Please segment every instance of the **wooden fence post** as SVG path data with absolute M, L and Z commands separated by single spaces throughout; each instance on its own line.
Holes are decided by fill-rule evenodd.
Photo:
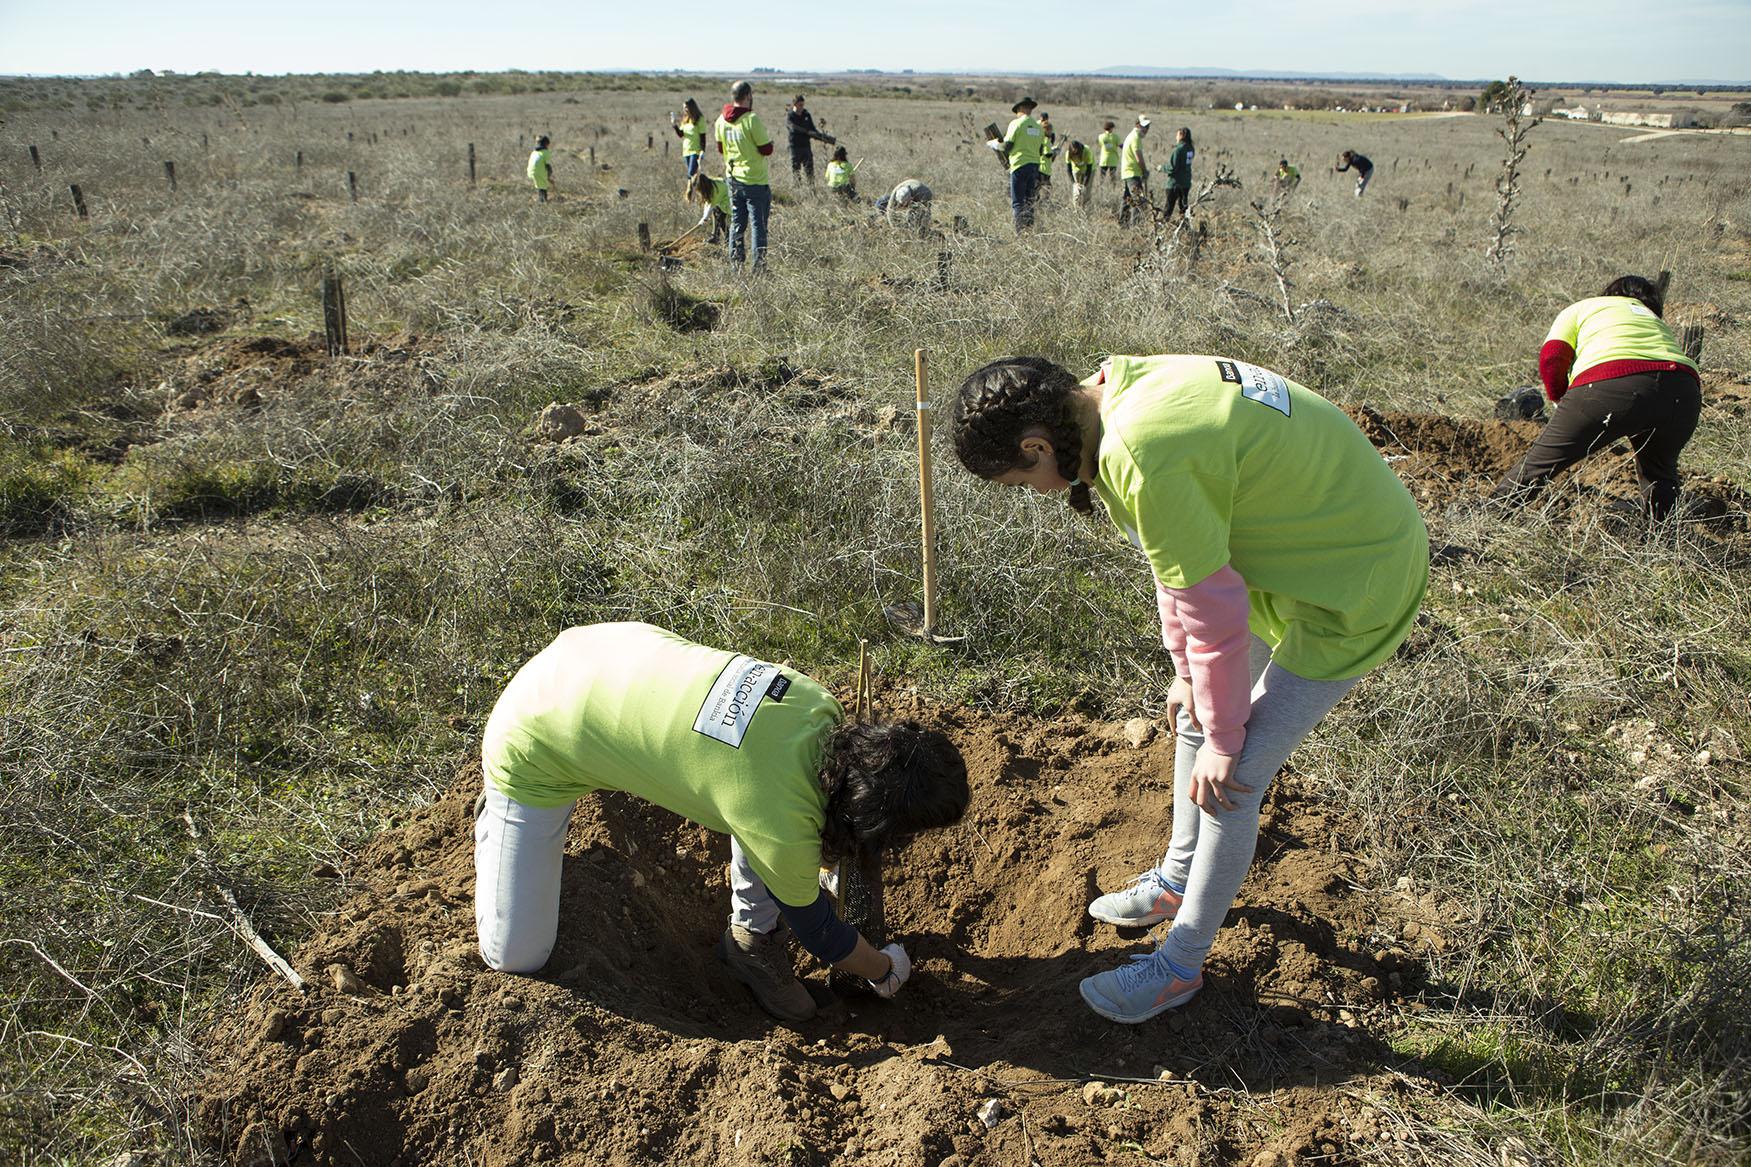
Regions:
M 637 234 L 641 249 L 647 251 L 651 249 L 651 239 L 649 226 L 647 222 L 639 222 L 637 225 Z
M 475 144 L 469 142 L 467 150 L 467 158 L 469 182 L 471 186 L 475 186 L 477 181 L 476 174 L 476 151 Z
M 29 155 L 36 171 L 40 174 L 42 169 L 42 163 L 37 145 L 31 144 L 28 148 Z
M 338 273 L 330 262 L 325 268 L 321 286 L 321 300 L 328 354 L 332 357 L 346 354 L 349 350 L 344 285 Z
M 166 159 L 163 163 L 165 177 L 170 191 L 173 194 L 177 192 L 177 183 L 174 162 Z
M 654 134 L 647 133 L 647 150 L 654 149 Z
M 301 175 L 302 167 L 304 163 L 304 156 L 302 150 L 297 150 L 295 157 L 295 172 Z
M 71 195 L 78 218 L 84 220 L 89 218 L 88 211 L 81 188 L 76 184 L 70 184 Z
M 588 149 L 589 159 L 589 163 L 592 169 L 594 169 L 596 165 L 596 154 L 594 145 L 591 145 Z
M 351 200 L 355 204 L 358 200 L 358 192 L 355 172 L 349 170 L 347 173 L 347 183 Z

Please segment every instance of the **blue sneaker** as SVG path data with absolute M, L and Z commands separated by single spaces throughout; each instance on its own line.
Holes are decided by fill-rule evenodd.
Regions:
M 1133 955 L 1128 963 L 1117 968 L 1083 979 L 1078 986 L 1081 996 L 1091 1009 L 1110 1020 L 1127 1024 L 1141 1023 L 1168 1009 L 1184 1004 L 1200 991 L 1205 981 L 1200 970 L 1188 980 L 1173 972 L 1162 950 L 1153 953 Z
M 1151 870 L 1137 876 L 1125 890 L 1102 895 L 1089 904 L 1088 911 L 1093 918 L 1122 927 L 1148 927 L 1174 918 L 1183 901 L 1183 895 L 1171 888 L 1159 870 Z

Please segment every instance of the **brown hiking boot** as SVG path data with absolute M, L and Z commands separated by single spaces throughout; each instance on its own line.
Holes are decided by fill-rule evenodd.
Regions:
M 725 931 L 717 946 L 717 953 L 734 977 L 750 989 L 759 1005 L 770 1014 L 783 1021 L 799 1022 L 814 1017 L 817 1008 L 814 999 L 799 979 L 795 976 L 786 941 L 787 930 L 782 926 L 767 934 L 759 934 L 731 924 Z

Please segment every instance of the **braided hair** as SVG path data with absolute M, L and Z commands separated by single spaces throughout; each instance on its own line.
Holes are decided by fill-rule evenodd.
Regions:
M 827 861 L 878 854 L 890 847 L 900 845 L 919 831 L 949 826 L 961 820 L 970 799 L 966 764 L 959 750 L 945 734 L 909 720 L 896 723 L 869 724 L 846 720 L 828 738 L 820 770 L 820 781 L 827 798 L 821 836 L 822 854 Z
M 954 448 L 964 467 L 977 476 L 988 480 L 1013 469 L 1030 469 L 1034 463 L 1022 461 L 1021 443 L 1029 428 L 1044 428 L 1053 446 L 1059 473 L 1072 484 L 1068 503 L 1081 514 L 1093 513 L 1093 505 L 1089 485 L 1079 480 L 1083 454 L 1081 433 L 1072 406 L 1079 381 L 1068 370 L 1039 357 L 1011 357 L 987 364 L 967 377 L 958 391 L 951 418 Z

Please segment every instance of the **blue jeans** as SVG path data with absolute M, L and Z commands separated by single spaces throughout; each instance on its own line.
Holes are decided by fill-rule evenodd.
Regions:
M 698 172 L 701 158 L 700 154 L 695 153 L 684 155 L 687 176 L 691 178 Z
M 1010 172 L 1010 191 L 1015 231 L 1019 232 L 1034 223 L 1034 202 L 1041 172 L 1036 164 L 1026 164 Z
M 754 254 L 754 266 L 757 270 L 763 267 L 767 242 L 767 225 L 771 202 L 771 188 L 766 185 L 749 185 L 730 178 L 731 224 L 729 234 L 729 258 L 732 263 L 742 263 L 746 257 L 746 245 L 750 224 Z

